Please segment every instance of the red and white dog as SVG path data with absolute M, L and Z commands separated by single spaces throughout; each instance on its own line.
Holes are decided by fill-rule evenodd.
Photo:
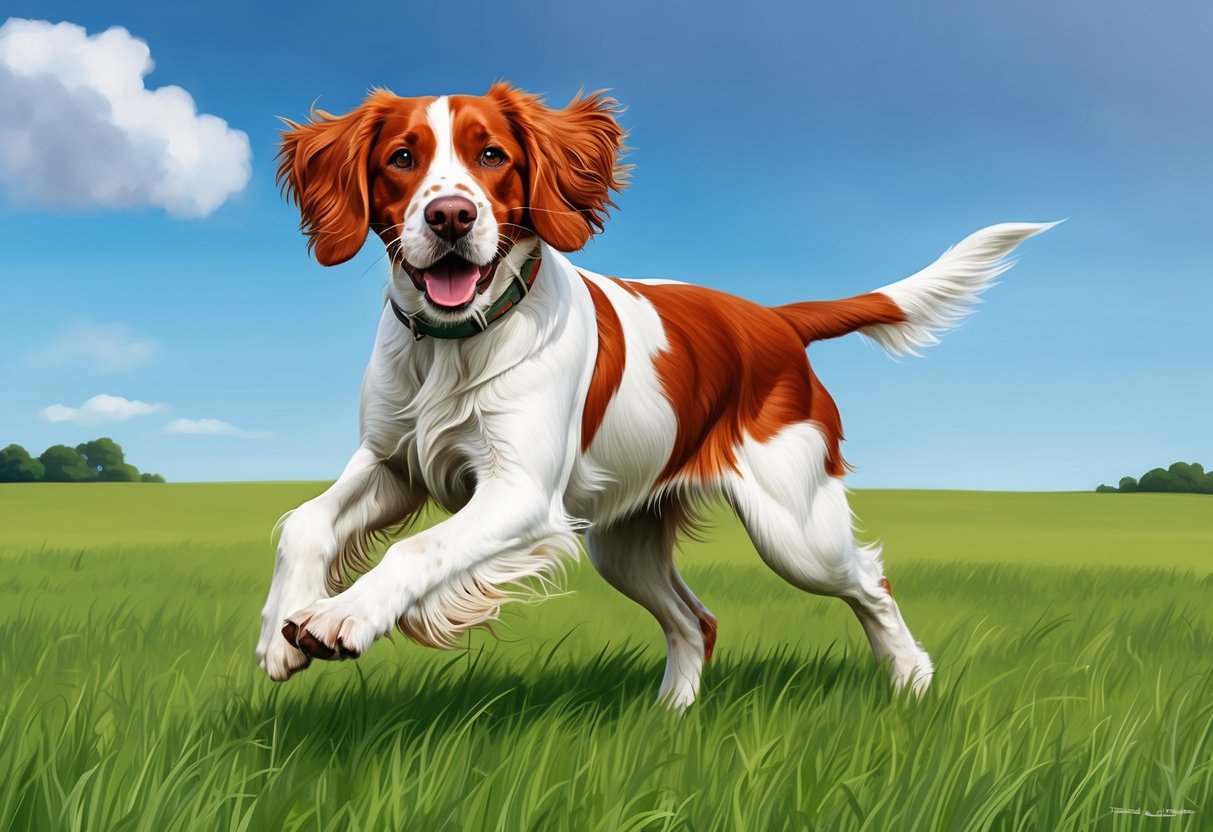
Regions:
M 704 287 L 664 281 L 620 280 L 578 269 L 565 257 L 599 231 L 626 174 L 618 159 L 624 134 L 614 118 L 615 101 L 595 93 L 558 110 L 504 83 L 480 97 L 401 98 L 379 90 L 346 116 L 319 113 L 283 133 L 279 175 L 300 209 L 310 248 L 324 266 L 350 260 L 374 230 L 391 256 L 391 279 L 361 394 L 361 444 L 332 488 L 296 509 L 283 525 L 256 655 L 271 679 L 283 680 L 316 659 L 356 657 L 396 626 L 417 642 L 450 647 L 464 629 L 492 620 L 521 580 L 549 574 L 578 553 L 580 533 L 593 566 L 608 582 L 653 614 L 665 632 L 669 652 L 660 697 L 676 708 L 693 702 L 716 637 L 716 620 L 683 582 L 671 557 L 677 537 L 703 502 L 723 498 L 737 511 L 766 565 L 800 589 L 845 600 L 857 615 L 878 659 L 888 659 L 894 684 L 926 688 L 933 666 L 904 623 L 874 547 L 856 542 L 847 500 L 839 411 L 807 362 L 806 345 L 859 330 L 891 353 L 913 352 L 953 325 L 1007 263 L 1007 252 L 1048 224 L 1002 224 L 976 232 L 912 277 L 855 298 L 768 308 Z M 372 569 L 364 553 L 371 535 L 412 518 L 430 498 L 452 513 L 449 519 L 391 545 Z M 352 570 L 366 574 L 344 589 Z

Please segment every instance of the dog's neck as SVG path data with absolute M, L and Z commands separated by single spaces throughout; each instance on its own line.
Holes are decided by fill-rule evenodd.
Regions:
M 541 258 L 541 246 L 538 238 L 528 238 L 514 244 L 497 266 L 492 281 L 484 293 L 492 299 L 487 306 L 475 309 L 470 317 L 454 321 L 435 320 L 426 313 L 426 305 L 420 292 L 402 282 L 395 268 L 388 288 L 387 299 L 397 320 L 412 333 L 414 340 L 430 337 L 445 340 L 470 338 L 486 330 L 514 309 L 528 294 L 538 274 Z

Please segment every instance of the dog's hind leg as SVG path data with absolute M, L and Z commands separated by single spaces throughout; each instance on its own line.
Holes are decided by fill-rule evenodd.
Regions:
M 322 494 L 298 507 L 284 521 L 277 549 L 271 585 L 261 618 L 261 633 L 256 652 L 258 662 L 273 680 L 282 681 L 309 663 L 310 657 L 288 642 L 281 633 L 286 617 L 297 610 L 329 595 L 328 588 L 333 567 L 341 568 L 341 555 L 357 557 L 370 534 L 404 519 L 419 507 L 425 495 L 416 494 L 369 450 L 364 448 L 356 452 L 337 481 Z
M 593 566 L 607 582 L 646 609 L 657 619 L 665 634 L 667 646 L 667 662 L 659 697 L 673 708 L 685 708 L 696 699 L 704 662 L 710 659 L 716 636 L 716 620 L 691 592 L 675 568 L 672 555 L 677 533 L 676 518 L 668 512 L 664 515 L 655 510 L 645 510 L 601 528 L 595 526 L 586 535 L 586 549 Z
M 716 646 L 718 624 L 715 617 L 692 592 L 678 572 L 676 567 L 671 559 L 671 580 L 680 597 L 697 617 L 704 640 L 704 663 L 711 661 Z
M 928 687 L 933 671 L 931 660 L 912 636 L 891 593 L 876 548 L 858 543 L 854 538 L 851 513 L 842 479 L 825 472 L 825 448 L 821 433 L 811 424 L 792 425 L 763 444 L 748 439 L 738 450 L 737 471 L 724 476 L 725 493 L 742 520 L 758 552 L 769 567 L 794 586 L 816 594 L 842 598 L 857 615 L 878 661 L 888 659 L 893 682 L 898 688 L 910 683 L 918 693 Z

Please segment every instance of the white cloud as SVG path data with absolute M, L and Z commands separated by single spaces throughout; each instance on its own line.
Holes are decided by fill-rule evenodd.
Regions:
M 251 175 L 251 151 L 247 135 L 211 114 L 199 114 L 189 93 L 176 85 L 147 89 L 143 79 L 153 68 L 149 46 L 119 26 L 91 36 L 76 24 L 10 18 L 0 28 L 0 180 L 37 202 L 65 206 L 99 205 L 116 208 L 158 205 L 180 216 L 205 217 L 247 184 Z
M 216 419 L 207 418 L 195 419 L 179 418 L 168 423 L 164 428 L 165 433 L 196 435 L 225 436 L 254 439 L 259 438 L 268 438 L 272 436 L 272 432 L 257 432 L 244 430 L 231 423 Z
M 56 403 L 40 410 L 39 415 L 45 421 L 58 423 L 65 422 L 87 425 L 110 421 L 126 421 L 139 416 L 152 414 L 164 410 L 164 404 L 151 404 L 137 400 L 129 400 L 122 397 L 101 394 L 88 399 L 79 408 L 70 407 Z
M 152 340 L 135 336 L 130 328 L 122 324 L 99 324 L 88 320 L 69 325 L 56 342 L 33 356 L 33 363 L 40 365 L 87 364 L 100 373 L 113 373 L 125 371 L 145 362 L 161 351 L 160 345 Z

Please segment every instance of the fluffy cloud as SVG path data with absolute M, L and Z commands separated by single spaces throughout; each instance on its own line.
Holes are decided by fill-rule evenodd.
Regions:
M 118 26 L 92 36 L 75 24 L 11 18 L 0 27 L 0 178 L 18 192 L 42 203 L 67 206 L 99 205 L 117 208 L 157 205 L 179 216 L 204 217 L 245 186 L 251 177 L 249 137 L 213 115 L 199 114 L 189 93 L 176 85 L 147 89 L 143 78 L 154 68 L 148 45 Z
M 50 346 L 34 355 L 32 361 L 36 365 L 87 364 L 100 373 L 112 373 L 126 371 L 150 359 L 160 351 L 160 345 L 152 340 L 135 336 L 130 328 L 121 324 L 100 324 L 89 321 L 80 321 L 66 328 L 58 340 Z
M 166 433 L 197 435 L 238 437 L 243 438 L 267 438 L 273 435 L 269 432 L 255 432 L 243 430 L 235 425 L 221 420 L 208 418 L 194 419 L 179 418 L 170 422 L 163 428 Z
M 137 400 L 129 400 L 122 397 L 103 394 L 92 397 L 77 408 L 60 404 L 54 404 L 42 409 L 39 414 L 44 421 L 53 422 L 70 422 L 83 425 L 88 425 L 111 421 L 126 421 L 139 416 L 153 414 L 163 410 L 164 406 L 160 404 L 151 404 Z

